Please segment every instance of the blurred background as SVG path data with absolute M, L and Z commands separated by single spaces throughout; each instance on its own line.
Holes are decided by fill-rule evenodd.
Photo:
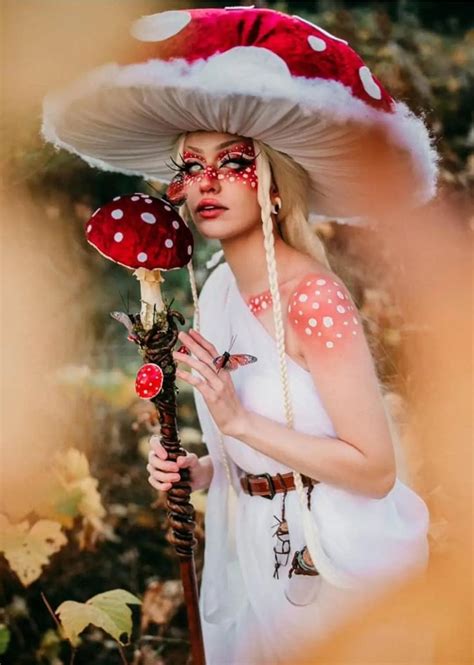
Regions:
M 138 178 L 94 170 L 77 157 L 43 142 L 40 135 L 42 97 L 92 68 L 124 56 L 130 23 L 143 14 L 192 7 L 226 7 L 226 2 L 2 0 L 2 15 L 2 225 L 2 372 L 0 534 L 0 660 L 2 664 L 119 663 L 180 665 L 186 662 L 189 644 L 177 559 L 168 541 L 165 502 L 147 482 L 148 438 L 160 429 L 153 406 L 135 396 L 134 378 L 142 360 L 110 311 L 139 311 L 139 287 L 128 271 L 105 260 L 84 241 L 83 226 L 96 208 L 118 195 L 139 191 L 158 195 L 164 183 L 147 184 Z M 399 476 L 421 495 L 430 509 L 431 565 L 425 580 L 413 580 L 322 645 L 303 645 L 310 663 L 466 664 L 473 661 L 470 625 L 472 618 L 472 353 L 471 349 L 474 144 L 474 32 L 470 2 L 377 1 L 255 2 L 249 4 L 298 14 L 349 42 L 392 95 L 424 116 L 442 156 L 437 200 L 400 220 L 394 202 L 387 202 L 387 216 L 378 231 L 329 222 L 313 227 L 325 243 L 333 269 L 348 285 L 361 313 L 387 401 L 402 434 L 397 456 Z M 133 609 L 132 643 L 123 647 L 97 626 L 89 626 L 74 651 L 61 633 L 51 610 L 66 600 L 80 601 L 113 588 L 125 588 L 144 601 Z M 200 455 L 205 454 L 189 385 L 179 381 L 178 416 L 182 445 Z M 193 308 L 187 269 L 167 273 L 164 292 L 192 325 Z M 195 233 L 194 266 L 199 290 L 207 276 L 206 261 L 221 245 L 205 242 Z M 205 492 L 191 495 L 197 511 L 196 567 L 200 575 L 203 556 Z M 389 645 L 380 627 L 391 621 L 398 627 L 400 639 Z M 435 637 L 429 648 L 422 640 L 427 634 Z

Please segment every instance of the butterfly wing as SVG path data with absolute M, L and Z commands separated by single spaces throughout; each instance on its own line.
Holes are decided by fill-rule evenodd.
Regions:
M 237 369 L 238 367 L 246 365 L 257 361 L 257 357 L 249 354 L 232 354 L 229 359 L 228 364 L 227 362 L 226 368 L 231 371 Z
M 217 370 L 221 370 L 224 365 L 225 360 L 225 356 L 224 355 L 220 355 L 213 359 L 213 363 Z

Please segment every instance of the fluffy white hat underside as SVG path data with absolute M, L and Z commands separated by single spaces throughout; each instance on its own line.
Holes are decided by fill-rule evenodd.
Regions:
M 310 177 L 309 205 L 311 214 L 321 220 L 326 218 L 355 223 L 372 212 L 366 178 L 379 179 L 371 185 L 381 187 L 400 204 L 400 198 L 409 206 L 422 205 L 435 195 L 439 157 L 425 124 L 402 102 L 397 102 L 393 114 L 374 109 L 352 95 L 350 89 L 336 81 L 292 77 L 284 61 L 267 49 L 254 47 L 236 47 L 227 52 L 189 64 L 183 59 L 168 61 L 156 60 L 125 66 L 109 63 L 90 72 L 67 88 L 47 95 L 43 102 L 42 135 L 47 141 L 78 155 L 93 167 L 103 170 L 142 176 L 148 180 L 170 181 L 174 173 L 168 166 L 175 142 L 182 132 L 213 131 L 251 137 L 289 155 L 306 169 Z M 377 126 L 382 131 L 385 146 L 368 159 L 363 142 Z M 396 181 L 398 186 L 391 190 L 391 183 Z

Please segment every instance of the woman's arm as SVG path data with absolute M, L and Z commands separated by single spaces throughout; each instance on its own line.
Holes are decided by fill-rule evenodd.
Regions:
M 232 436 L 308 476 L 375 498 L 384 497 L 393 486 L 396 477 L 395 456 L 373 360 L 365 338 L 360 317 L 347 289 L 338 278 L 318 271 L 306 274 L 292 293 L 288 302 L 288 321 L 291 334 L 298 340 L 298 347 L 306 362 L 318 392 L 337 433 L 337 438 L 315 436 L 295 431 L 257 413 L 246 411 L 235 425 Z
M 212 461 L 211 456 L 208 454 L 199 458 L 199 471 L 196 475 L 195 481 L 192 485 L 192 491 L 208 489 L 212 479 L 214 470 Z
M 246 443 L 257 450 L 308 476 L 372 498 L 383 498 L 393 486 L 394 476 L 371 462 L 363 453 L 350 443 L 339 438 L 319 437 L 296 431 L 271 419 L 254 412 L 248 411 L 239 423 L 240 427 L 230 435 Z

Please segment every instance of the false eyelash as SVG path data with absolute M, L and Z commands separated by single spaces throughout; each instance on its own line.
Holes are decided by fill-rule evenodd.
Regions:
M 186 172 L 186 169 L 184 161 L 184 156 L 179 152 L 179 156 L 184 164 L 179 164 L 175 161 L 173 157 L 170 157 L 171 161 L 172 161 L 176 168 L 172 166 L 167 164 L 168 168 L 178 173 L 182 173 Z M 253 157 L 244 156 L 243 150 L 241 153 L 236 153 L 240 156 L 238 158 L 249 163 L 255 159 L 261 153 L 258 153 Z M 226 161 L 235 161 L 230 159 Z

